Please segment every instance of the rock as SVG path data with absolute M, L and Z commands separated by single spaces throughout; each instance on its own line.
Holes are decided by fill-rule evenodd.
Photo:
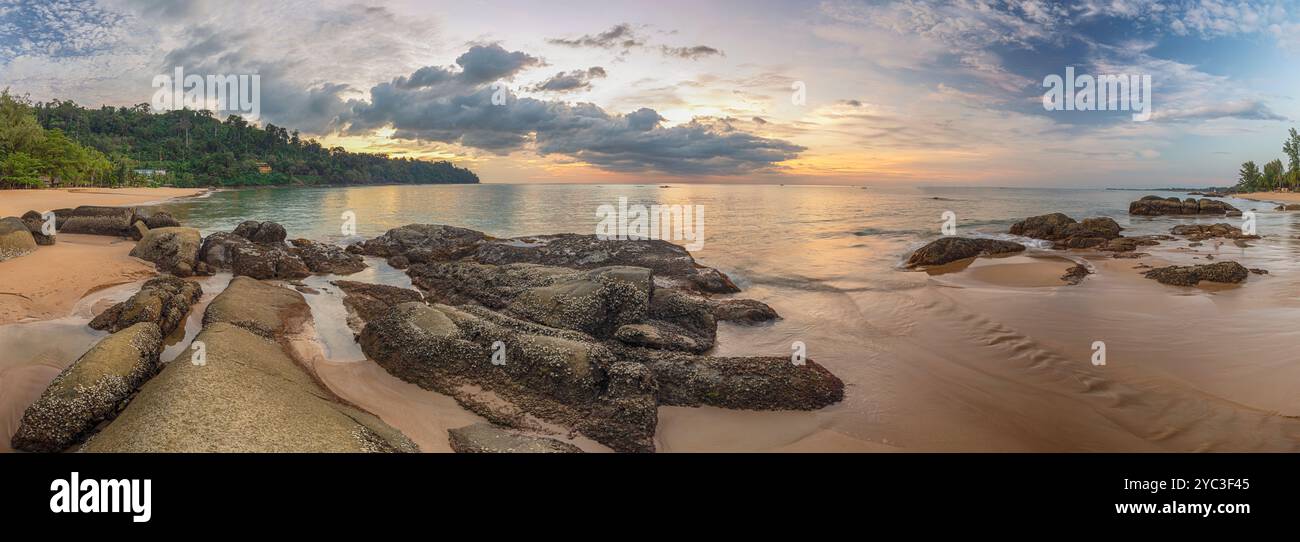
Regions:
M 280 342 L 285 335 L 298 332 L 311 313 L 303 297 L 297 292 L 244 277 L 235 277 L 225 291 L 213 300 L 203 318 L 204 329 L 194 340 L 203 346 L 204 358 L 197 364 L 189 348 L 165 366 L 159 374 L 142 387 L 133 401 L 115 420 L 85 444 L 83 450 L 95 452 L 397 452 L 418 451 L 417 447 L 398 431 L 372 415 L 342 403 L 288 355 Z
M 1213 238 L 1244 239 L 1259 239 L 1259 235 L 1252 235 L 1244 234 L 1238 227 L 1225 223 L 1218 223 L 1214 224 L 1186 224 L 1174 226 L 1171 230 L 1171 234 L 1187 236 L 1189 241 L 1202 241 Z
M 283 226 L 277 223 L 268 221 L 264 222 L 252 221 L 245 221 L 238 225 L 232 233 L 237 236 L 242 237 L 255 243 L 271 245 L 278 245 L 283 244 L 287 236 L 287 234 Z
M 144 222 L 149 229 L 153 229 L 171 227 L 178 227 L 182 225 L 170 214 L 166 212 L 147 213 L 142 209 L 136 209 L 137 222 Z
M 393 307 L 403 303 L 423 301 L 423 296 L 419 291 L 392 286 L 341 280 L 331 282 L 345 293 L 343 303 L 349 312 L 348 321 L 349 325 L 354 331 L 359 333 L 366 322 L 380 317 Z
M 406 262 L 424 263 L 455 260 L 471 255 L 479 243 L 488 238 L 485 234 L 473 230 L 445 225 L 413 224 L 392 229 L 379 237 L 359 243 L 359 251 L 367 255 L 389 258 L 403 256 Z
M 508 317 L 485 318 L 476 313 L 441 305 L 430 306 L 420 303 L 402 303 L 366 324 L 358 340 L 367 356 L 396 377 L 432 390 L 458 397 L 467 382 L 487 389 L 529 413 L 582 431 L 602 443 L 623 451 L 643 451 L 648 442 L 652 450 L 653 426 L 629 425 L 619 420 L 644 420 L 646 415 L 598 419 L 601 415 L 624 416 L 627 409 L 613 408 L 597 411 L 601 405 L 609 406 L 609 369 L 616 360 L 610 350 L 574 332 L 555 331 L 535 324 L 505 327 Z M 492 362 L 493 345 L 499 341 L 504 348 L 500 365 Z M 606 435 L 624 435 L 615 440 Z M 602 430 L 588 433 L 595 426 Z
M 11 217 L 0 219 L 0 262 L 25 255 L 37 249 L 37 242 L 22 219 Z
M 653 275 L 649 269 L 637 267 L 616 266 L 600 268 L 559 278 L 551 285 L 524 289 L 506 308 L 507 313 L 552 327 L 580 331 L 598 338 L 610 338 L 620 326 L 644 321 L 648 314 L 649 299 L 653 288 Z
M 145 222 L 137 220 L 133 225 L 133 228 L 130 237 L 136 241 L 140 241 L 149 232 L 149 228 Z
M 1202 280 L 1223 283 L 1241 283 L 1247 278 L 1249 272 L 1246 268 L 1233 261 L 1224 261 L 1211 264 L 1184 266 L 1171 266 L 1152 269 L 1143 273 L 1145 277 L 1154 279 L 1163 284 L 1182 286 L 1194 286 Z
M 1291 204 L 1286 204 L 1280 205 L 1274 209 L 1276 210 L 1283 211 L 1300 211 L 1300 203 L 1293 203 Z
M 210 324 L 222 322 L 239 326 L 268 339 L 283 337 L 288 330 L 297 328 L 310 317 L 310 310 L 302 295 L 293 290 L 245 277 L 234 277 L 225 290 L 210 303 L 204 314 L 203 323 L 205 330 Z
M 362 257 L 357 255 L 346 252 L 343 248 L 331 244 L 314 242 L 306 239 L 295 239 L 290 242 L 295 248 L 293 252 L 299 257 L 310 271 L 314 273 L 326 273 L 344 275 L 360 272 L 367 267 Z
M 595 440 L 606 444 L 618 451 L 651 452 L 655 450 L 654 437 L 657 427 L 658 402 L 657 397 L 658 385 L 652 372 L 644 364 L 621 361 L 612 364 L 607 371 L 606 393 L 599 397 L 592 408 L 591 414 L 579 422 L 579 430 Z
M 487 423 L 477 423 L 472 425 L 448 430 L 450 445 L 456 453 L 582 453 L 581 449 L 571 444 L 550 438 L 525 435 L 515 431 L 506 430 Z
M 1082 264 L 1071 266 L 1061 278 L 1061 279 L 1070 285 L 1076 285 L 1083 281 L 1087 276 L 1092 273 L 1089 269 Z
M 906 266 L 910 268 L 921 266 L 932 266 L 941 265 L 960 260 L 985 255 L 994 255 L 1021 252 L 1025 247 L 1021 244 L 1008 241 L 954 237 L 942 237 L 924 246 L 916 251 L 909 257 Z
M 1077 224 L 1074 219 L 1062 213 L 1052 213 L 1050 214 L 1030 217 L 1016 223 L 1011 226 L 1009 233 L 1037 239 L 1053 240 L 1062 239 L 1068 236 L 1067 230 Z
M 1076 249 L 1099 248 L 1106 251 L 1105 245 L 1112 243 L 1119 239 L 1122 228 L 1112 219 L 1108 217 L 1085 218 L 1081 223 L 1062 213 L 1052 213 L 1027 218 L 1012 225 L 1008 233 L 1039 239 L 1054 241 L 1054 247 L 1060 249 Z
M 253 242 L 232 233 L 217 232 L 204 238 L 199 254 L 200 260 L 212 269 L 219 270 L 226 269 L 239 276 L 246 276 L 257 279 L 297 279 L 309 276 L 311 272 L 307 265 L 283 243 L 262 244 Z
M 1205 214 L 1222 215 L 1230 213 L 1239 214 L 1240 210 L 1224 202 L 1216 200 L 1188 198 L 1180 201 L 1177 197 L 1163 198 L 1156 196 L 1146 196 L 1129 204 L 1129 214 L 1147 216 L 1193 214 Z
M 12 440 L 13 448 L 35 452 L 59 452 L 75 444 L 101 422 L 113 418 L 141 385 L 158 371 L 163 338 L 158 326 L 150 322 L 140 322 L 103 339 L 60 373 L 36 401 L 26 409 L 19 427 Z
M 240 326 L 224 322 L 211 322 L 194 340 L 204 345 L 205 364 L 196 365 L 189 350 L 182 353 L 143 387 L 128 407 L 111 423 L 82 447 L 89 452 L 411 452 L 419 449 L 403 435 L 374 416 L 337 401 L 274 342 Z
M 29 211 L 20 217 L 38 245 L 46 246 L 55 244 L 56 239 L 56 235 L 46 235 L 42 232 L 45 221 L 44 217 L 41 213 L 34 211 Z
M 683 351 L 698 353 L 705 351 L 714 346 L 712 341 L 704 343 L 692 337 L 688 333 L 674 325 L 664 322 L 652 321 L 648 323 L 629 324 L 619 327 L 615 333 L 614 338 L 626 344 L 650 348 Z
M 717 331 L 716 302 L 684 290 L 668 288 L 658 288 L 654 290 L 650 303 L 648 323 L 653 325 L 662 333 L 669 333 L 689 339 L 688 341 L 671 340 L 661 343 L 662 347 L 699 353 L 711 348 L 715 345 Z M 640 345 L 651 346 L 655 343 L 642 341 Z M 622 340 L 626 343 L 627 335 Z
M 202 287 L 197 283 L 171 276 L 162 276 L 147 281 L 138 292 L 126 300 L 110 307 L 90 321 L 89 326 L 94 329 L 105 330 L 114 333 L 141 322 L 151 322 L 158 326 L 163 337 L 167 337 L 182 324 L 192 305 L 198 302 L 202 295 Z
M 1269 274 L 1269 271 L 1265 270 L 1266 269 L 1254 268 L 1250 268 L 1249 271 L 1251 273 L 1261 275 L 1265 275 Z
M 193 266 L 197 263 L 202 239 L 197 229 L 184 227 L 166 227 L 148 230 L 132 250 L 129 255 L 154 263 L 159 270 L 183 277 L 193 275 Z
M 844 383 L 810 358 L 804 365 L 796 365 L 787 357 L 706 357 L 660 352 L 645 361 L 658 385 L 658 399 L 661 404 L 679 406 L 699 406 L 703 405 L 750 410 L 815 410 L 843 400 Z
M 68 210 L 55 210 L 57 231 L 61 233 L 72 233 L 129 237 L 135 217 L 134 209 L 122 207 L 88 206 L 83 206 Z
M 555 235 L 523 237 L 504 240 L 488 240 L 478 245 L 472 259 L 481 263 L 500 265 L 515 263 L 529 263 L 578 269 L 591 269 L 610 266 L 641 267 L 650 269 L 657 278 L 676 282 L 678 286 L 710 293 L 739 293 L 739 289 L 723 272 L 699 265 L 685 248 L 662 240 L 602 240 L 594 235 L 560 234 Z

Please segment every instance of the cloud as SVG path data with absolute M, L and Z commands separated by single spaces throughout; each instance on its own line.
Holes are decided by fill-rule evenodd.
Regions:
M 722 51 L 712 47 L 700 45 L 691 47 L 678 47 L 662 46 L 661 51 L 666 56 L 694 60 L 710 56 L 725 56 Z
M 460 72 L 449 68 L 427 67 L 370 88 L 369 101 L 353 100 L 348 112 L 339 118 L 345 134 L 357 135 L 392 126 L 394 138 L 450 143 L 503 155 L 529 150 L 543 156 L 559 155 L 584 162 L 612 172 L 657 172 L 678 175 L 733 175 L 774 170 L 779 162 L 795 158 L 805 147 L 737 130 L 727 123 L 702 118 L 677 126 L 666 126 L 661 115 L 653 109 L 643 107 L 626 114 L 611 113 L 591 103 L 569 103 L 518 96 L 506 89 L 494 89 L 485 81 L 465 75 L 466 66 Z M 413 80 L 427 81 L 431 84 L 412 85 Z M 590 69 L 582 74 L 589 79 L 594 72 Z
M 577 70 L 566 72 L 561 72 L 533 86 L 532 90 L 540 92 L 570 92 L 590 89 L 592 85 L 592 80 L 606 77 L 606 72 L 603 67 L 595 66 L 585 70 Z
M 459 76 L 468 83 L 474 84 L 512 78 L 517 73 L 527 68 L 544 64 L 540 59 L 519 51 L 511 52 L 507 51 L 498 44 L 475 45 L 455 60 L 462 69 Z
M 609 49 L 616 48 L 627 49 L 644 46 L 646 42 L 628 23 L 621 23 L 606 31 L 593 35 L 588 34 L 576 39 L 555 38 L 547 39 L 549 43 L 571 47 L 589 47 Z
M 706 45 L 686 46 L 681 47 L 667 45 L 651 46 L 649 38 L 627 23 L 620 23 L 602 33 L 584 35 L 578 38 L 549 38 L 547 42 L 556 45 L 577 48 L 620 49 L 625 52 L 635 49 L 651 49 L 656 50 L 665 57 L 695 60 L 710 56 L 724 56 L 723 51 Z
M 1240 101 L 1205 104 L 1185 109 L 1170 109 L 1156 110 L 1152 117 L 1154 120 L 1171 121 L 1204 120 L 1231 118 L 1247 120 L 1289 121 L 1287 117 L 1274 112 L 1263 102 L 1256 100 L 1238 100 Z

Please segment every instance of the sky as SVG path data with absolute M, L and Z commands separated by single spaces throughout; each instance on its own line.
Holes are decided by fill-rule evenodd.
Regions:
M 154 77 L 182 66 L 187 74 L 259 74 L 261 121 L 352 150 L 451 161 L 475 170 L 485 182 L 890 184 L 1073 187 L 1230 186 L 1244 160 L 1262 163 L 1281 157 L 1281 142 L 1299 114 L 1300 2 L 1097 0 L 1055 2 L 1032 0 L 866 1 L 509 1 L 267 2 L 132 0 L 0 0 L 0 86 L 38 101 L 66 98 L 89 107 L 151 103 Z M 1152 116 L 1143 123 L 1126 111 L 1061 111 L 1044 109 L 1045 77 L 1065 75 L 1068 66 L 1079 74 L 1150 75 Z

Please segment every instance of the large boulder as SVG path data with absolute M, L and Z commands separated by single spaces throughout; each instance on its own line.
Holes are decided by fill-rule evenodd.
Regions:
M 283 243 L 258 243 L 232 233 L 216 232 L 205 237 L 199 252 L 199 260 L 214 270 L 230 270 L 233 274 L 258 279 L 295 279 L 307 277 L 312 273 L 307 265 Z
M 1051 214 L 1029 217 L 1012 225 L 1009 232 L 1014 235 L 1020 235 L 1036 239 L 1055 240 L 1067 237 L 1070 229 L 1078 223 L 1074 219 L 1062 213 L 1051 213 Z
M 814 410 L 842 401 L 844 392 L 843 382 L 813 360 L 805 360 L 803 365 L 797 365 L 788 357 L 713 357 L 657 352 L 643 360 L 659 385 L 657 394 L 660 404 L 679 406 L 714 406 L 726 408 L 757 410 Z
M 1101 247 L 1112 240 L 1120 237 L 1122 229 L 1117 222 L 1108 217 L 1085 218 L 1081 223 L 1062 213 L 1052 213 L 1027 218 L 1012 225 L 1008 233 L 1039 239 L 1054 241 L 1054 247 L 1060 249 L 1081 249 Z
M 1242 283 L 1248 276 L 1249 270 L 1236 262 L 1230 261 L 1225 261 L 1209 264 L 1186 266 L 1171 266 L 1152 269 L 1144 273 L 1144 277 L 1154 279 L 1163 284 L 1182 286 L 1195 286 L 1201 281 L 1207 281 L 1221 283 Z
M 74 209 L 61 209 L 55 211 L 57 231 L 61 233 L 70 233 L 129 237 L 135 218 L 135 213 L 133 209 L 125 207 L 81 206 Z
M 271 245 L 276 245 L 283 244 L 287 236 L 287 232 L 283 226 L 277 223 L 269 221 L 264 222 L 252 221 L 245 221 L 240 224 L 233 230 L 233 234 L 244 238 L 255 243 Z
M 920 266 L 935 266 L 984 255 L 996 255 L 1020 252 L 1026 248 L 1022 245 L 1014 242 L 1000 240 L 967 238 L 950 236 L 940 238 L 927 244 L 914 252 L 906 262 L 906 266 L 910 268 Z
M 753 299 L 727 299 L 711 302 L 711 310 L 717 321 L 728 321 L 740 324 L 751 325 L 765 323 L 781 318 L 774 309 L 766 304 Z
M 0 219 L 0 261 L 6 260 L 25 255 L 37 249 L 37 243 L 27 226 L 22 220 L 12 217 Z
M 131 251 L 129 255 L 154 263 L 159 270 L 182 277 L 193 276 L 198 260 L 202 239 L 198 229 L 185 227 L 166 227 L 155 229 L 149 229 Z
M 657 278 L 681 282 L 680 286 L 710 293 L 739 293 L 739 288 L 724 274 L 717 270 L 699 265 L 685 248 L 662 240 L 603 240 L 594 235 L 559 234 L 489 241 L 479 244 L 472 258 L 478 262 L 499 265 L 514 263 L 529 263 L 578 269 L 590 269 L 612 266 L 644 267 L 653 271 Z
M 1129 208 L 1129 214 L 1147 216 L 1170 215 L 1194 215 L 1199 214 L 1222 215 L 1239 215 L 1241 211 L 1229 204 L 1217 200 L 1188 198 L 1181 200 L 1176 197 L 1162 198 L 1158 196 L 1146 196 L 1138 200 L 1131 202 Z
M 301 294 L 293 290 L 245 277 L 236 276 L 232 279 L 226 289 L 211 302 L 204 313 L 203 324 L 205 328 L 214 323 L 228 323 L 236 325 L 265 338 L 274 339 L 282 337 L 290 330 L 297 328 L 311 317 L 309 307 Z
M 1202 241 L 1213 238 L 1244 239 L 1258 239 L 1259 235 L 1244 234 L 1240 228 L 1226 223 L 1217 223 L 1215 224 L 1187 224 L 1177 225 L 1171 228 L 1171 234 L 1187 236 L 1189 241 Z
M 384 258 L 404 257 L 410 263 L 424 263 L 456 260 L 472 254 L 478 244 L 488 238 L 485 234 L 477 231 L 451 226 L 427 224 L 412 224 L 389 230 L 384 234 L 356 245 L 351 251 Z
M 426 388 L 459 397 L 466 383 L 493 391 L 498 397 L 533 415 L 576 429 L 604 444 L 621 451 L 652 451 L 654 424 L 646 420 L 657 420 L 653 395 L 646 397 L 612 396 L 610 369 L 618 362 L 610 350 L 581 334 L 518 321 L 483 309 L 461 310 L 443 305 L 428 306 L 422 303 L 404 303 L 366 324 L 358 340 L 367 356 L 393 375 Z M 492 356 L 500 346 L 503 355 L 497 363 Z
M 103 339 L 59 374 L 37 400 L 25 411 L 20 425 L 12 440 L 13 448 L 36 452 L 57 452 L 68 448 L 83 438 L 101 422 L 113 418 L 131 398 L 133 393 L 159 370 L 159 356 L 162 345 L 162 335 L 157 325 L 151 322 L 140 322 Z
M 571 444 L 551 438 L 532 436 L 501 428 L 488 423 L 477 423 L 472 425 L 448 430 L 450 446 L 456 453 L 582 453 L 581 449 Z
M 26 226 L 38 245 L 46 246 L 55 244 L 56 240 L 56 234 L 45 235 L 44 230 L 45 219 L 43 214 L 33 210 L 23 214 L 21 219 Z
M 312 273 L 327 273 L 341 275 L 353 274 L 363 270 L 367 267 L 362 257 L 345 251 L 341 246 L 325 243 L 320 243 L 305 239 L 295 239 L 290 242 L 294 248 L 292 252 L 297 255 Z
M 202 348 L 183 351 L 142 388 L 127 408 L 109 425 L 87 442 L 83 450 L 95 452 L 397 452 L 418 451 L 417 447 L 401 433 L 374 416 L 343 403 L 286 353 L 283 336 L 299 331 L 311 313 L 301 293 L 244 277 L 235 277 L 224 292 L 213 300 L 204 316 L 204 328 L 193 341 Z
M 202 287 L 197 283 L 172 276 L 162 276 L 147 281 L 138 292 L 126 300 L 110 307 L 89 322 L 91 329 L 106 330 L 114 333 L 141 322 L 151 322 L 157 325 L 165 338 L 181 325 L 193 304 L 197 303 L 202 295 Z
M 161 372 L 142 387 L 136 397 L 116 419 L 87 442 L 83 449 L 90 452 L 347 452 L 401 452 L 418 451 L 417 447 L 398 431 L 372 415 L 341 403 L 288 356 L 279 344 L 245 328 L 223 321 L 207 324 L 194 341 L 203 345 L 203 364 L 194 364 L 191 351 L 185 351 L 165 366 Z

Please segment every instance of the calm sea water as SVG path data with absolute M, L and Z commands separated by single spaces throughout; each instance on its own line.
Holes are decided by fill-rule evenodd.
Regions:
M 392 228 L 411 223 L 447 224 L 479 230 L 498 237 L 554 233 L 595 233 L 600 205 L 615 205 L 622 196 L 633 204 L 696 205 L 705 207 L 705 246 L 694 254 L 699 261 L 737 275 L 740 280 L 762 277 L 817 280 L 849 275 L 865 275 L 866 268 L 891 268 L 914 247 L 937 236 L 944 211 L 957 215 L 959 234 L 1000 236 L 1019 218 L 1061 211 L 1073 217 L 1111 216 L 1133 234 L 1168 232 L 1168 221 L 1127 216 L 1128 202 L 1147 194 L 1181 197 L 1182 193 L 1052 189 L 950 188 L 872 188 L 813 186 L 635 185 L 481 185 L 384 186 L 306 189 L 284 188 L 219 192 L 208 197 L 163 206 L 183 222 L 205 231 L 231 230 L 242 220 L 272 220 L 283 224 L 291 236 L 345 243 L 378 235 Z M 348 238 L 340 234 L 345 211 L 355 213 L 357 236 Z M 1261 216 L 1261 227 L 1285 227 L 1285 217 Z M 1240 209 L 1265 208 L 1265 204 L 1231 199 Z

